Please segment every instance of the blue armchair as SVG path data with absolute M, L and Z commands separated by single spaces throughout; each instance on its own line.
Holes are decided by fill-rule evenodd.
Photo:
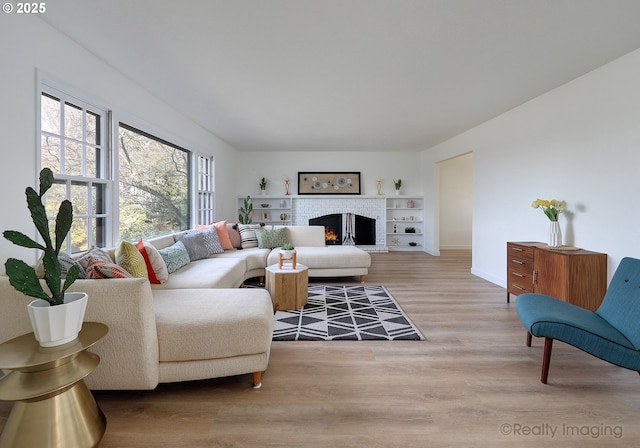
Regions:
M 520 321 L 527 330 L 527 346 L 531 346 L 532 335 L 545 338 L 541 382 L 547 384 L 553 339 L 560 340 L 603 360 L 622 367 L 640 372 L 640 260 L 626 257 L 622 260 L 615 273 L 599 308 L 593 312 L 545 295 L 532 293 L 517 296 L 516 307 Z

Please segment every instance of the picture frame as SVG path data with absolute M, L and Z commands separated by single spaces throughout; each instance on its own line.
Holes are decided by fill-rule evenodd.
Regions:
M 361 195 L 361 172 L 298 172 L 298 195 Z
M 262 212 L 262 220 L 268 221 L 269 219 L 270 221 L 270 212 Z

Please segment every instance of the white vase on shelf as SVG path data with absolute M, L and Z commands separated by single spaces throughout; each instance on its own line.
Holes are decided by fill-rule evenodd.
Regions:
M 560 226 L 558 221 L 550 221 L 549 242 L 549 247 L 558 247 L 562 246 L 562 236 Z

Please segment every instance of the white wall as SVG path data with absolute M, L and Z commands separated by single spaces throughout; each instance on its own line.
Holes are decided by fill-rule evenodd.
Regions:
M 59 81 L 126 116 L 138 117 L 157 129 L 166 130 L 189 149 L 216 156 L 216 165 L 225 167 L 217 172 L 216 184 L 218 189 L 216 212 L 217 216 L 235 216 L 235 191 L 225 187 L 233 185 L 236 171 L 236 151 L 227 144 L 197 125 L 97 58 L 35 16 L 27 15 L 6 14 L 1 18 L 0 35 L 0 59 L 2 63 L 0 78 L 0 96 L 2 103 L 0 110 L 0 133 L 2 137 L 0 175 L 3 211 L 0 223 L 0 230 L 21 229 L 35 236 L 24 198 L 24 190 L 27 185 L 37 186 L 36 139 L 37 69 L 50 74 Z M 19 248 L 0 237 L 0 259 L 14 256 L 27 260 L 35 255 L 35 251 Z
M 609 277 L 623 256 L 640 257 L 640 207 L 635 196 L 640 189 L 640 82 L 640 49 L 600 68 L 423 153 L 425 194 L 435 200 L 426 202 L 435 206 L 426 213 L 436 223 L 438 218 L 437 199 L 439 184 L 436 168 L 438 162 L 469 151 L 473 152 L 473 249 L 472 273 L 504 286 L 506 274 L 505 245 L 507 241 L 546 241 L 549 223 L 543 212 L 531 208 L 530 203 L 537 198 L 555 198 L 567 201 L 569 211 L 560 217 L 565 243 L 608 254 Z M 426 236 L 428 249 L 437 252 L 437 233 L 432 233 Z
M 471 153 L 452 158 L 439 163 L 440 212 L 439 221 L 439 243 L 440 249 L 451 249 L 455 250 L 472 248 L 472 172 L 473 155 Z
M 284 194 L 283 179 L 286 174 L 291 180 L 291 194 L 297 194 L 297 173 L 307 171 L 354 171 L 361 172 L 361 195 L 373 195 L 377 194 L 376 179 L 382 179 L 382 195 L 395 195 L 393 179 L 402 179 L 402 194 L 422 194 L 421 154 L 414 152 L 369 152 L 347 151 L 345 152 L 256 152 L 243 153 L 239 155 L 242 167 L 236 182 L 236 189 L 239 196 L 259 194 L 258 180 L 264 176 L 268 181 L 267 194 Z

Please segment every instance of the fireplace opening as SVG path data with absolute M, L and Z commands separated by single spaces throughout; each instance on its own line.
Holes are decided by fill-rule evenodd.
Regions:
M 342 245 L 342 214 L 330 214 L 309 219 L 309 225 L 320 226 L 324 226 L 325 230 L 325 243 L 328 245 Z
M 355 234 L 354 238 L 357 245 L 376 245 L 376 220 L 374 219 L 359 215 L 355 215 L 354 224 Z

